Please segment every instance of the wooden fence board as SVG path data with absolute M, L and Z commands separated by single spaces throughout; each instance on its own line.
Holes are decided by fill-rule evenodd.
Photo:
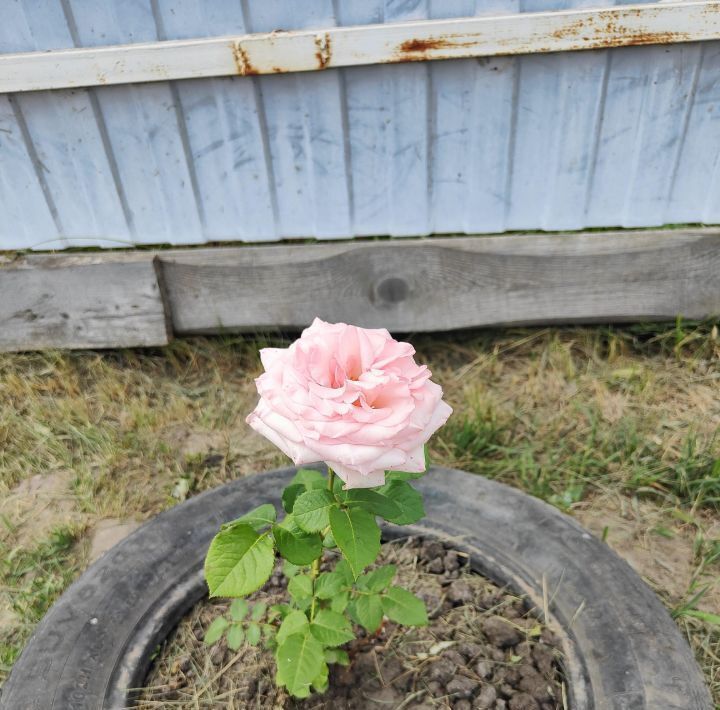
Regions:
M 179 335 L 282 328 L 295 331 L 309 324 L 315 316 L 398 332 L 440 331 L 490 325 L 607 322 L 709 317 L 720 314 L 720 229 L 700 229 L 555 235 L 443 238 L 135 252 L 98 252 L 82 254 L 28 255 L 0 267 L 0 350 L 121 347 L 165 344 L 172 330 Z
M 695 232 L 652 232 L 447 238 L 163 252 L 161 256 L 175 333 L 182 334 L 279 327 L 301 328 L 318 316 L 330 321 L 345 321 L 368 327 L 386 327 L 396 332 L 446 330 L 487 325 L 639 320 L 683 317 L 698 318 L 720 313 L 720 230 L 699 230 Z
M 49 348 L 108 348 L 168 344 L 169 335 L 161 293 L 152 253 L 126 253 L 93 255 L 89 259 L 79 255 L 25 257 L 0 267 L 0 351 L 35 350 Z

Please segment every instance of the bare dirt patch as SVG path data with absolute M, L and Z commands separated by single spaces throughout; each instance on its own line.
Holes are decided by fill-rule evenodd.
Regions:
M 381 562 L 398 564 L 398 576 L 394 582 L 424 598 L 430 617 L 429 627 L 413 629 L 399 627 L 388 621 L 371 637 L 360 630 L 358 639 L 347 646 L 351 664 L 332 666 L 329 691 L 304 701 L 295 701 L 274 685 L 274 657 L 268 652 L 247 644 L 236 652 L 227 648 L 223 639 L 210 648 L 201 641 L 212 620 L 227 609 L 227 603 L 203 602 L 185 618 L 160 652 L 149 675 L 138 708 L 146 710 L 161 706 L 177 708 L 222 708 L 322 710 L 364 710 L 369 707 L 415 710 L 435 708 L 502 710 L 556 710 L 564 707 L 563 677 L 560 668 L 561 657 L 556 638 L 519 597 L 469 570 L 466 557 L 438 542 L 412 539 L 384 545 Z M 286 579 L 278 571 L 257 597 L 274 603 L 284 599 Z

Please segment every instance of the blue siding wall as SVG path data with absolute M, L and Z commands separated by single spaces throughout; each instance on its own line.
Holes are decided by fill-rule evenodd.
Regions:
M 229 240 L 254 242 L 307 237 L 326 239 L 370 235 L 410 235 L 650 226 L 679 222 L 720 223 L 720 42 L 513 57 L 504 57 L 352 68 L 294 75 L 205 79 L 0 96 L 0 249 L 45 249 L 95 245 L 107 247 L 167 243 L 179 245 Z M 595 0 L 108 0 L 4 0 L 0 5 L 0 53 L 306 28 L 597 6 Z

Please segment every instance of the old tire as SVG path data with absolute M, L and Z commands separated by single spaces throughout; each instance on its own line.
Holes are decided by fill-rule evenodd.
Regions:
M 545 503 L 504 485 L 460 471 L 434 468 L 418 484 L 425 497 L 427 517 L 412 531 L 452 539 L 471 554 L 474 566 L 481 572 L 526 594 L 542 609 L 544 588 L 550 592 L 552 613 L 564 636 L 571 707 L 575 710 L 711 710 L 712 703 L 693 654 L 660 601 L 624 561 L 574 521 Z M 132 701 L 127 689 L 142 685 L 153 650 L 206 591 L 201 567 L 208 544 L 220 524 L 268 500 L 276 502 L 293 468 L 246 477 L 196 497 L 157 516 L 103 556 L 74 583 L 44 617 L 14 667 L 0 697 L 1 710 L 54 710 L 124 708 Z

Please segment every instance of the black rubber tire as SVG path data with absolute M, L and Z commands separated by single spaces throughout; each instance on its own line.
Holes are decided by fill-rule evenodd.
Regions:
M 710 710 L 714 707 L 690 648 L 656 596 L 624 561 L 570 518 L 537 499 L 493 481 L 459 471 L 434 468 L 417 484 L 424 494 L 427 516 L 420 525 L 401 530 L 454 540 L 457 547 L 468 551 L 477 570 L 526 594 L 542 609 L 544 586 L 550 599 L 550 611 L 563 635 L 569 680 L 570 706 L 575 710 Z M 123 708 L 132 703 L 127 689 L 142 685 L 152 652 L 181 618 L 206 592 L 201 566 L 209 543 L 220 524 L 262 503 L 275 502 L 294 469 L 285 469 L 246 477 L 196 497 L 154 518 L 103 556 L 71 586 L 46 615 L 16 663 L 0 697 L 1 710 L 93 710 Z M 400 533 L 391 527 L 385 530 L 389 538 Z

